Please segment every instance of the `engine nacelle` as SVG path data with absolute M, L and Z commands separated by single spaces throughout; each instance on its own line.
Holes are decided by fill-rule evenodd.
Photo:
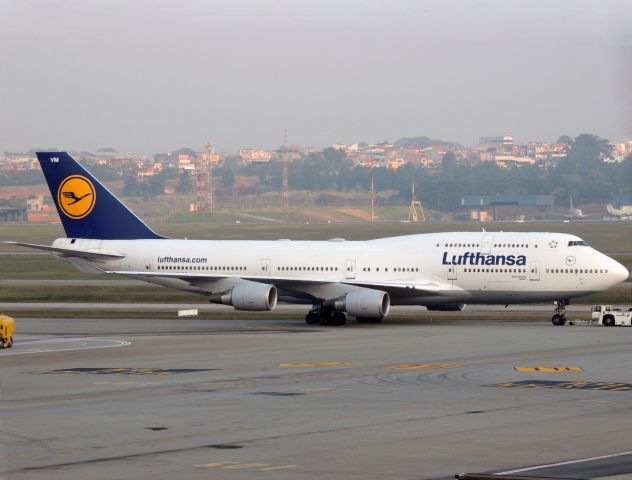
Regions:
M 210 301 L 214 303 L 219 303 L 233 306 L 236 310 L 253 311 L 269 311 L 275 309 L 277 302 L 277 290 L 275 286 L 267 284 L 247 284 L 235 286 L 231 291 L 210 295 Z
M 335 309 L 345 311 L 349 314 L 357 317 L 368 318 L 380 318 L 388 315 L 390 308 L 390 297 L 388 293 L 383 291 L 365 289 L 367 290 L 357 291 L 349 293 L 343 298 L 335 302 Z
M 428 305 L 426 306 L 427 310 L 432 311 L 462 311 L 466 308 L 466 304 L 443 304 L 441 305 Z

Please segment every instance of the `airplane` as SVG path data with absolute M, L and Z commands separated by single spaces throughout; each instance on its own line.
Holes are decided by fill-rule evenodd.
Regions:
M 344 325 L 348 314 L 361 323 L 378 323 L 388 315 L 391 305 L 417 305 L 438 311 L 460 311 L 468 304 L 508 304 L 554 301 L 556 306 L 552 320 L 557 326 L 566 323 L 565 308 L 571 299 L 611 288 L 628 278 L 629 272 L 623 265 L 594 249 L 577 236 L 559 233 L 465 232 L 419 234 L 360 241 L 333 239 L 326 241 L 185 240 L 164 238 L 146 225 L 102 184 L 66 152 L 38 152 L 37 155 L 67 236 L 55 240 L 50 246 L 20 242 L 5 242 L 50 252 L 70 262 L 82 272 L 121 275 L 205 296 L 210 302 L 233 306 L 236 310 L 273 311 L 278 301 L 311 306 L 305 318 L 307 324 Z
M 626 205 L 622 205 L 619 209 L 615 208 L 611 203 L 606 206 L 608 213 L 615 217 L 617 217 L 624 220 L 628 220 L 632 219 L 632 206 Z
M 569 195 L 570 206 L 567 213 L 554 213 L 553 215 L 567 218 L 570 220 L 572 219 L 577 220 L 586 219 L 592 217 L 603 216 L 603 213 L 598 213 L 584 214 L 582 209 L 576 208 L 573 207 L 573 202 L 572 195 Z

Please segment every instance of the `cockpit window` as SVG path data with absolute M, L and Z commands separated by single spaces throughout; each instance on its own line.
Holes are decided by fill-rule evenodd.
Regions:
M 586 242 L 582 240 L 577 240 L 579 241 L 569 241 L 568 244 L 569 247 L 576 246 L 589 246 Z

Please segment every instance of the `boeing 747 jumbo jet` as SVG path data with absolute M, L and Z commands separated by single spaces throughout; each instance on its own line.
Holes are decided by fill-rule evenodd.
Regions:
M 362 241 L 331 240 L 327 241 L 211 241 L 167 239 L 155 233 L 66 152 L 39 152 L 38 157 L 67 236 L 55 240 L 51 246 L 14 242 L 10 243 L 47 251 L 67 260 L 84 272 L 117 274 L 203 295 L 211 302 L 233 306 L 236 310 L 259 311 L 273 310 L 279 301 L 312 306 L 305 318 L 308 324 L 343 325 L 348 314 L 365 323 L 379 322 L 388 315 L 391 305 L 419 305 L 431 310 L 458 311 L 467 304 L 508 304 L 555 301 L 556 307 L 552 320 L 557 326 L 565 323 L 565 308 L 570 299 L 608 289 L 627 279 L 629 274 L 624 266 L 592 248 L 576 236 L 558 233 L 464 232 L 421 234 Z

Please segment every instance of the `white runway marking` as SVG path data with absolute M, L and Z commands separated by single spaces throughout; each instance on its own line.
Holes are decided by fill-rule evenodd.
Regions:
M 568 465 L 612 458 L 629 455 L 632 455 L 632 451 L 627 451 L 618 453 L 600 456 L 579 459 L 549 464 L 546 464 L 535 466 L 518 469 L 496 473 L 495 475 L 507 475 L 519 473 L 529 471 L 560 466 Z
M 12 348 L 0 351 L 0 357 L 10 355 L 33 354 L 70 351 L 109 348 L 121 347 L 130 345 L 130 342 L 118 340 L 93 338 L 54 338 L 50 339 L 30 340 L 20 342 L 18 338 Z M 35 348 L 27 348 L 33 345 Z

